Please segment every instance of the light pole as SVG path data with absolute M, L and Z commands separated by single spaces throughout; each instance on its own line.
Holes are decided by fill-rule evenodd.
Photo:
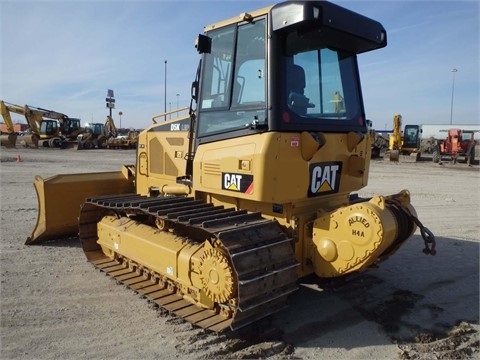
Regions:
M 167 60 L 164 61 L 165 67 L 165 72 L 164 89 L 164 113 L 168 112 L 167 111 Z M 165 122 L 167 119 L 165 114 L 165 116 Z
M 119 126 L 120 130 L 122 127 L 121 120 L 121 116 L 122 118 L 123 112 L 121 111 L 117 114 L 119 114 Z
M 450 125 L 452 125 L 453 117 L 453 110 L 454 94 L 455 76 L 455 75 L 458 70 L 455 68 L 454 67 L 451 71 L 453 75 L 452 86 L 451 106 L 450 123 Z
M 180 94 L 177 93 L 176 95 L 177 101 L 177 107 L 176 105 L 177 113 L 177 118 L 178 116 L 179 102 L 179 98 Z

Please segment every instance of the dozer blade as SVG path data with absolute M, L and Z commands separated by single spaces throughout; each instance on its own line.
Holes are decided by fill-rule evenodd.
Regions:
M 45 179 L 39 176 L 35 177 L 34 185 L 36 190 L 38 201 L 38 216 L 36 225 L 30 237 L 28 237 L 25 244 L 29 245 L 36 244 L 49 240 L 69 237 L 78 235 L 78 219 L 80 211 L 80 207 L 88 197 L 111 194 L 125 194 L 134 192 L 134 188 L 133 177 L 129 175 L 129 169 L 125 166 L 122 171 L 110 172 L 75 174 L 68 174 L 58 175 Z

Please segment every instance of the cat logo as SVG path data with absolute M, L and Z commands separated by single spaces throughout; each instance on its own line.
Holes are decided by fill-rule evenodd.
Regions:
M 222 189 L 227 190 L 245 193 L 248 194 L 253 194 L 253 176 L 244 174 L 232 173 L 222 173 Z
M 310 164 L 309 172 L 310 176 L 310 183 L 308 191 L 308 197 L 312 197 L 329 194 L 337 193 L 339 189 L 340 179 L 342 164 L 341 162 L 328 162 L 322 163 Z

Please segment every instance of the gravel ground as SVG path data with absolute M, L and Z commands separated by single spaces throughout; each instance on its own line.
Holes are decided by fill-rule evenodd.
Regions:
M 434 257 L 422 254 L 423 244 L 419 231 L 396 253 L 377 269 L 360 274 L 346 281 L 326 282 L 312 276 L 300 280 L 300 290 L 291 296 L 289 307 L 253 328 L 237 333 L 213 334 L 192 326 L 160 309 L 97 270 L 86 261 L 77 239 L 66 239 L 39 246 L 25 246 L 24 242 L 34 229 L 37 213 L 37 200 L 32 183 L 34 175 L 45 177 L 60 173 L 118 170 L 121 164 L 135 163 L 135 150 L 94 150 L 88 151 L 18 148 L 1 150 L 1 230 L 0 253 L 1 279 L 1 359 L 251 359 L 460 359 L 479 358 L 479 303 L 480 173 L 478 165 L 470 167 L 460 163 L 438 165 L 426 160 L 418 163 L 394 163 L 378 160 L 372 161 L 369 185 L 360 192 L 361 196 L 395 193 L 404 188 L 409 189 L 420 220 L 436 235 L 438 254 Z

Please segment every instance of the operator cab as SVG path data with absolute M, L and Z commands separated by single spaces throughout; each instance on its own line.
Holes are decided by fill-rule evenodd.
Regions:
M 87 123 L 85 127 L 85 132 L 90 133 L 94 135 L 100 135 L 104 133 L 104 124 L 100 123 Z
M 81 122 L 80 119 L 76 118 L 66 118 L 61 125 L 61 128 L 62 134 L 66 135 L 70 135 L 77 131 L 79 131 L 81 126 Z
M 409 148 L 419 148 L 420 146 L 421 136 L 422 130 L 420 126 L 418 125 L 405 125 L 404 132 L 404 138 L 402 147 Z
M 206 34 L 209 40 L 208 49 L 197 49 L 203 53 L 199 94 L 197 98 L 197 144 L 268 131 L 299 131 L 347 133 L 351 131 L 366 133 L 368 128 L 365 118 L 357 64 L 356 54 L 386 46 L 386 33 L 382 26 L 377 22 L 352 12 L 339 11 L 339 6 L 330 3 L 309 1 L 294 3 L 283 3 L 252 14 L 243 14 L 242 22 L 234 19 L 227 25 L 219 24 L 206 27 Z
M 45 119 L 43 119 L 40 124 L 40 133 L 43 134 L 47 136 L 56 136 L 58 133 L 59 129 L 59 125 L 57 120 Z

